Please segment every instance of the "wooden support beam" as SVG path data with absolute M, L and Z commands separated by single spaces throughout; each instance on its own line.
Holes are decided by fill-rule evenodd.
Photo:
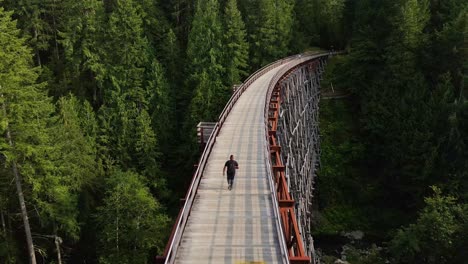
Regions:
M 281 146 L 273 145 L 275 146 L 270 146 L 270 151 L 273 152 L 281 152 Z
M 295 201 L 291 199 L 287 200 L 279 200 L 279 206 L 282 208 L 293 208 L 295 204 Z
M 295 257 L 290 257 L 289 260 L 290 260 L 290 264 L 310 264 L 311 259 L 309 258 L 311 257 L 305 256 L 293 256 Z
M 271 166 L 273 167 L 274 174 L 275 173 L 279 171 L 285 171 L 285 167 L 282 165 L 275 165 Z

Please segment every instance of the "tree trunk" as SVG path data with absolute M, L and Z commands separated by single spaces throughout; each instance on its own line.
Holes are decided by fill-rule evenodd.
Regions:
M 55 235 L 54 238 L 55 246 L 56 244 L 57 256 L 58 264 L 62 264 L 61 257 L 60 244 L 62 243 L 62 239 L 59 237 Z
M 21 183 L 21 176 L 18 171 L 17 166 L 15 161 L 13 161 L 12 164 L 13 172 L 15 176 L 15 180 L 17 189 L 18 196 L 21 209 L 21 212 L 25 229 L 26 238 L 27 242 L 28 250 L 30 258 L 30 263 L 32 264 L 36 264 L 36 260 L 35 255 L 34 248 L 31 231 L 27 212 Z M 10 145 L 12 145 L 12 143 L 9 130 L 7 130 L 7 137 L 9 140 Z
M 35 47 L 35 50 L 37 62 L 38 65 L 37 66 L 41 67 L 42 65 L 39 51 L 37 47 Z M 38 35 L 38 32 L 36 28 L 34 30 L 34 37 L 37 42 Z
M 1 217 L 1 221 L 2 225 L 3 233 L 5 241 L 7 253 L 6 258 L 7 256 L 7 260 L 9 260 L 11 259 L 10 252 L 11 252 L 10 247 L 10 235 L 7 230 L 5 220 L 4 212 L 3 209 L 0 213 Z
M 1 217 L 2 228 L 5 235 L 6 237 L 7 232 L 6 228 L 6 224 L 5 223 L 3 209 L 0 213 Z
M 57 33 L 58 30 L 57 29 L 55 16 L 56 14 L 55 5 L 56 7 L 56 0 L 53 0 L 53 4 L 52 9 L 53 7 L 53 13 L 52 17 L 53 21 L 53 27 L 55 43 L 55 55 L 57 60 L 59 60 L 60 59 L 59 52 L 58 44 Z
M 34 248 L 31 231 L 27 212 L 21 183 L 21 176 L 18 171 L 17 166 L 15 161 L 13 161 L 12 164 L 13 172 L 15 176 L 15 180 L 17 189 L 18 196 L 21 209 L 21 212 L 25 229 L 26 238 L 27 242 L 28 250 L 30 258 L 30 263 L 32 264 L 36 264 L 36 260 L 35 255 Z M 10 132 L 11 131 L 7 130 L 7 137 L 9 141 L 10 146 L 12 146 L 11 135 L 10 137 Z
M 28 250 L 30 259 L 30 264 L 37 264 L 35 256 L 34 247 L 28 216 L 25 201 L 21 183 L 22 181 L 21 176 L 18 171 L 16 161 L 12 161 L 12 168 L 15 179 L 16 186 L 20 205 L 21 209 L 21 213 L 25 230 L 26 237 Z M 6 132 L 6 137 L 10 146 L 13 147 L 13 143 L 10 132 L 8 126 Z M 6 117 L 6 109 L 4 103 L 2 106 L 4 113 Z M 3 97 L 3 93 L 0 96 Z

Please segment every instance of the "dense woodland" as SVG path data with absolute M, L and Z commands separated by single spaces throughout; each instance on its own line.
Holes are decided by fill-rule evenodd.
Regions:
M 0 223 L 0 263 L 148 263 L 163 250 L 199 154 L 194 129 L 199 121 L 215 121 L 230 96 L 233 87 L 261 66 L 288 55 L 318 48 L 343 50 L 347 53 L 331 60 L 324 83 L 348 90 L 352 96 L 346 103 L 326 103 L 320 128 L 323 135 L 322 163 L 317 190 L 317 204 L 322 216 L 316 227 L 317 234 L 333 234 L 358 228 L 375 235 L 383 249 L 356 255 L 355 263 L 461 263 L 468 258 L 468 147 L 467 59 L 468 6 L 464 0 L 190 0 L 0 0 Z

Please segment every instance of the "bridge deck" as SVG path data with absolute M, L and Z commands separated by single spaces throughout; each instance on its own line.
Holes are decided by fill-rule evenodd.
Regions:
M 283 263 L 284 258 L 281 254 L 281 250 L 271 194 L 267 177 L 265 155 L 266 141 L 265 137 L 264 104 L 269 83 L 274 74 L 287 64 L 272 69 L 251 84 L 239 99 L 229 115 L 221 129 L 208 161 L 207 167 L 201 180 L 197 195 L 188 220 L 176 258 L 176 263 L 200 263 L 207 264 L 230 263 L 235 264 L 260 263 Z M 226 177 L 222 175 L 223 165 L 232 153 L 239 164 L 234 181 L 233 189 L 229 192 Z

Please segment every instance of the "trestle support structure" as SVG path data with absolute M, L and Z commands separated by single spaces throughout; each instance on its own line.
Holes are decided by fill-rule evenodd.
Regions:
M 289 260 L 291 264 L 317 263 L 311 231 L 312 227 L 312 204 L 314 185 L 317 170 L 320 164 L 320 147 L 318 121 L 320 92 L 320 80 L 327 58 L 327 56 L 316 58 L 301 64 L 280 75 L 271 85 L 271 94 L 268 111 L 268 138 L 270 149 L 272 169 L 284 233 L 289 256 Z

